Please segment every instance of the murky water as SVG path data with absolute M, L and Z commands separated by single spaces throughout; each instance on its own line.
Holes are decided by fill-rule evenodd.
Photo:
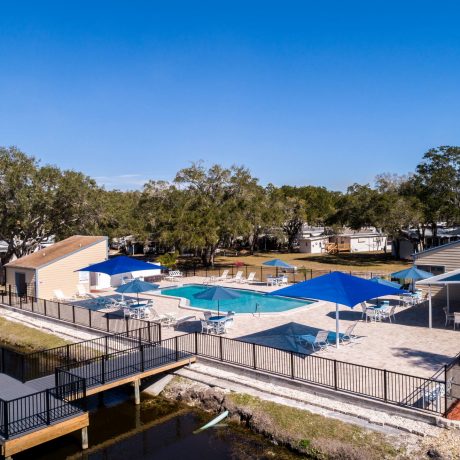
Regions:
M 79 434 L 67 436 L 29 450 L 15 456 L 15 460 L 44 460 L 73 459 L 103 460 L 173 459 L 206 460 L 217 459 L 221 460 L 232 459 L 272 459 L 289 460 L 301 458 L 284 449 L 274 446 L 265 439 L 233 424 L 225 424 L 194 435 L 195 430 L 211 419 L 212 415 L 199 412 L 156 398 L 144 398 L 141 405 L 136 407 L 131 400 L 126 401 L 127 393 L 121 390 L 106 393 L 102 402 L 96 397 L 91 398 L 89 435 L 90 447 L 85 453 L 80 450 Z

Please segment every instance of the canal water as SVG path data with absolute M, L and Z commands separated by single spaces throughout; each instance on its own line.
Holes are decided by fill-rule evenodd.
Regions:
M 291 460 L 301 458 L 285 449 L 274 445 L 264 438 L 238 425 L 230 423 L 225 423 L 194 435 L 195 431 L 214 416 L 159 398 L 144 397 L 140 406 L 135 406 L 132 400 L 127 400 L 129 394 L 120 389 L 107 392 L 102 399 L 97 396 L 91 398 L 90 405 L 89 450 L 81 451 L 79 434 L 66 436 L 16 455 L 14 460 L 56 460 L 66 459 L 109 460 L 141 460 L 146 459 L 164 460 L 176 459 L 201 460 L 270 459 Z

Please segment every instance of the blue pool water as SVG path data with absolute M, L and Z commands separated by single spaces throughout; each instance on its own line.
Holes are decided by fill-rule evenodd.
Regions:
M 254 313 L 257 303 L 260 313 L 269 312 L 281 312 L 307 305 L 312 304 L 312 301 L 289 298 L 277 296 L 269 296 L 262 293 L 246 290 L 227 288 L 241 295 L 239 298 L 220 301 L 220 311 L 226 311 L 230 310 L 236 313 Z M 184 286 L 161 289 L 161 295 L 167 295 L 181 297 L 189 299 L 191 306 L 196 308 L 213 310 L 217 310 L 217 301 L 211 301 L 203 299 L 197 299 L 193 296 L 209 288 L 207 286 L 199 285 L 186 285 Z

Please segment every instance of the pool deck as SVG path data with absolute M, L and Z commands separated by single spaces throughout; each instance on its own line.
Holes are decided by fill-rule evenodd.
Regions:
M 444 314 L 441 308 L 433 307 L 433 329 L 428 329 L 428 306 L 424 304 L 409 308 L 397 308 L 396 313 L 396 322 L 366 322 L 361 320 L 362 310 L 358 308 L 352 309 L 340 306 L 340 327 L 342 332 L 355 321 L 359 321 L 354 332 L 360 338 L 354 343 L 344 345 L 337 349 L 333 345 L 324 351 L 313 353 L 316 355 L 362 365 L 425 377 L 430 377 L 443 365 L 451 360 L 460 350 L 460 331 L 444 327 Z M 290 350 L 311 353 L 311 349 L 299 349 L 293 340 L 293 335 L 314 334 L 320 329 L 335 330 L 335 304 L 320 301 L 314 304 L 280 313 L 268 313 L 260 315 L 244 314 L 237 314 L 232 328 L 225 337 L 238 339 Z M 164 339 L 188 332 L 201 331 L 200 319 L 203 319 L 202 310 L 192 310 L 180 308 L 178 299 L 142 294 L 142 298 L 153 298 L 156 311 L 160 313 L 174 313 L 178 318 L 189 314 L 196 315 L 196 321 L 189 321 L 181 325 L 177 331 L 170 328 L 163 328 L 162 335 Z M 221 286 L 245 289 L 252 289 L 263 292 L 270 292 L 278 288 L 264 285 L 218 282 Z M 161 287 L 185 284 L 202 284 L 206 280 L 201 277 L 188 277 L 174 283 L 164 281 L 160 283 Z M 454 305 L 451 311 L 460 311 L 460 305 Z

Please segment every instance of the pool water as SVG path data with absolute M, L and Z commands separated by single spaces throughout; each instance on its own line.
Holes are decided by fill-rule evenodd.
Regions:
M 221 300 L 219 303 L 220 307 L 220 311 L 233 311 L 236 313 L 252 313 L 256 312 L 256 306 L 258 306 L 258 311 L 262 313 L 271 312 L 282 312 L 314 303 L 313 301 L 276 296 L 265 295 L 264 293 L 240 289 L 226 288 L 240 295 L 240 297 L 235 299 Z M 191 307 L 202 309 L 217 310 L 217 301 L 213 301 L 202 299 L 196 299 L 194 295 L 206 290 L 209 286 L 199 285 L 184 285 L 184 286 L 161 289 L 161 295 L 182 297 L 188 299 Z

